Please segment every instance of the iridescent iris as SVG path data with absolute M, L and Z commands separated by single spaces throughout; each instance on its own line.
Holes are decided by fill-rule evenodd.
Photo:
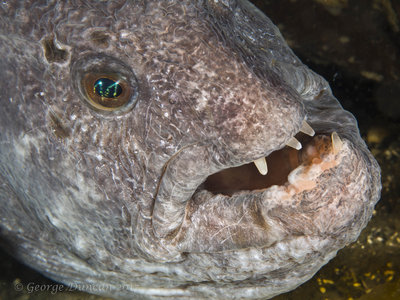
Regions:
M 94 93 L 101 97 L 108 98 L 115 98 L 122 94 L 122 88 L 118 81 L 115 81 L 111 79 L 105 78 L 100 78 L 94 82 Z

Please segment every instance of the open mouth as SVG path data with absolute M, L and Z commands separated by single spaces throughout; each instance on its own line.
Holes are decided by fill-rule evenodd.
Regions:
M 252 163 L 247 164 L 232 168 L 226 169 L 211 175 L 207 179 L 199 188 L 199 190 L 204 189 L 215 194 L 221 194 L 231 196 L 236 192 L 258 190 L 266 189 L 274 185 L 282 185 L 286 183 L 288 179 L 288 175 L 301 164 L 306 162 L 310 159 L 309 155 L 315 157 L 318 153 L 311 154 L 313 145 L 313 137 L 315 134 L 314 130 L 304 121 L 299 133 L 288 142 L 287 146 L 282 149 L 276 151 L 267 156 L 256 160 Z
M 228 168 L 208 176 L 204 183 L 200 185 L 196 192 L 203 190 L 208 191 L 215 195 L 219 194 L 231 196 L 238 192 L 245 191 L 249 192 L 254 191 L 262 191 L 274 185 L 281 186 L 288 182 L 288 177 L 290 173 L 301 165 L 308 166 L 315 164 L 321 163 L 324 157 L 331 152 L 338 152 L 341 146 L 342 142 L 336 132 L 332 133 L 329 139 L 329 134 L 315 133 L 311 126 L 304 121 L 300 130 L 287 144 L 284 148 L 278 150 L 273 152 L 266 157 L 259 158 L 253 162 L 232 168 Z
M 265 208 L 271 209 L 272 205 L 291 205 L 291 201 L 304 191 L 312 193 L 314 188 L 321 183 L 325 185 L 330 179 L 320 179 L 323 172 L 332 169 L 340 163 L 342 155 L 337 155 L 343 147 L 343 142 L 336 133 L 317 133 L 304 121 L 299 132 L 287 142 L 285 147 L 250 163 L 231 168 L 221 169 L 220 165 L 216 164 L 207 147 L 197 146 L 177 154 L 168 164 L 164 173 L 154 207 L 152 222 L 156 235 L 167 244 L 180 251 L 200 251 L 211 252 L 255 246 L 266 246 L 276 242 L 269 234 Z M 210 168 L 213 164 L 218 165 L 215 172 Z

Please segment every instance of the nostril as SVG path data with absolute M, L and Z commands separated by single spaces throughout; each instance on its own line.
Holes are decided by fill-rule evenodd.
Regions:
M 46 38 L 42 43 L 46 60 L 50 63 L 57 62 L 63 62 L 67 60 L 68 56 L 68 51 L 57 46 L 54 41 L 54 38 Z

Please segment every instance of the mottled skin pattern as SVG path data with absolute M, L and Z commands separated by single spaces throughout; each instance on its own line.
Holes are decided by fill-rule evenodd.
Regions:
M 292 289 L 307 280 L 341 248 L 355 240 L 370 218 L 380 192 L 380 169 L 359 135 L 356 121 L 333 97 L 326 81 L 311 71 L 294 56 L 271 21 L 246 1 L 77 1 L 2 1 L 0 5 L 0 91 L 0 219 L 2 244 L 16 257 L 54 279 L 96 293 L 122 298 L 142 297 L 147 298 L 267 298 Z M 239 191 L 230 196 L 211 193 L 200 186 L 208 176 L 220 170 L 250 162 L 283 147 L 298 131 L 305 117 L 318 134 L 338 133 L 344 143 L 339 151 L 333 152 L 329 139 L 318 136 L 329 151 L 320 154 L 321 164 L 308 163 L 292 172 L 286 184 L 261 190 Z M 127 110 L 108 113 L 97 111 L 86 105 L 79 89 L 86 64 L 96 57 L 102 58 L 104 71 L 127 72 L 137 80 L 135 104 Z M 304 189 L 303 174 L 313 185 Z

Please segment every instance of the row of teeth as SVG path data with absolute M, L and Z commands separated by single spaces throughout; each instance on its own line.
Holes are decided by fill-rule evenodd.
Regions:
M 263 157 L 254 161 L 254 163 L 260 173 L 260 174 L 265 175 L 268 173 L 268 169 L 267 164 L 265 157 Z M 309 124 L 305 121 L 303 121 L 300 131 L 301 132 L 310 136 L 314 136 L 315 132 Z M 341 148 L 342 143 L 337 133 L 333 131 L 332 136 L 332 142 L 335 153 L 336 155 L 337 149 Z M 301 143 L 294 137 L 292 137 L 287 143 L 286 145 L 293 148 L 299 151 L 302 147 Z

